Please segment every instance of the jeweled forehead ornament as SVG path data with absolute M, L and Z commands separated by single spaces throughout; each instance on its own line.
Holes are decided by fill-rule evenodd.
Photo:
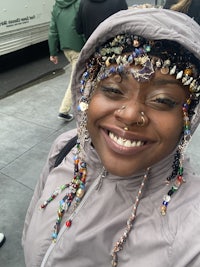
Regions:
M 100 80 L 110 76 L 110 74 L 114 74 L 116 73 L 120 74 L 130 72 L 133 76 L 138 82 L 144 82 L 150 79 L 155 72 L 154 67 L 149 56 L 147 54 L 148 51 L 150 51 L 150 45 L 148 44 L 141 46 L 141 39 L 137 36 L 127 36 L 119 35 L 109 44 L 113 47 L 105 47 L 99 50 L 99 52 L 102 57 L 102 62 L 101 63 L 102 67 L 100 70 L 97 78 Z M 131 64 L 139 67 L 138 69 L 134 68 L 130 68 Z M 130 46 L 130 48 L 127 47 Z
M 200 82 L 199 71 L 200 67 L 199 62 L 190 52 L 177 43 L 169 40 L 146 40 L 145 38 L 126 33 L 126 34 L 118 35 L 107 42 L 96 50 L 96 51 L 87 63 L 86 68 L 81 81 L 81 92 L 82 96 L 80 100 L 79 111 L 85 111 L 91 94 L 94 89 L 97 82 L 116 74 L 121 75 L 130 73 L 138 82 L 145 82 L 152 78 L 156 70 L 160 70 L 162 74 L 174 75 L 177 79 L 181 81 L 184 86 L 188 86 L 191 95 L 190 98 L 197 99 L 199 100 L 200 92 Z

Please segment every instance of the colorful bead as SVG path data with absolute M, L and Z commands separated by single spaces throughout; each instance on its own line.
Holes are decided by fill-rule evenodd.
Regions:
M 53 232 L 52 237 L 54 240 L 57 239 L 57 235 L 58 234 L 54 233 Z
M 161 215 L 164 215 L 162 216 L 166 215 L 166 213 L 167 207 L 164 205 L 162 205 L 161 208 Z
M 80 188 L 79 188 L 76 193 L 76 195 L 78 198 L 82 198 L 85 192 L 85 190 L 84 190 Z
M 71 226 L 72 222 L 73 221 L 70 220 L 66 221 L 66 227 L 70 228 L 69 227 Z
M 192 69 L 190 68 L 186 68 L 184 71 L 184 75 L 189 75 L 190 77 L 193 73 L 192 74 Z

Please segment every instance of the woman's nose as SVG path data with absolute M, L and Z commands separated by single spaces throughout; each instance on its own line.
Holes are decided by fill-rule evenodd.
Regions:
M 115 114 L 116 119 L 123 123 L 125 125 L 129 126 L 133 125 L 144 126 L 147 124 L 148 120 L 148 119 L 144 111 L 143 105 L 139 103 L 131 103 L 127 104 L 127 103 L 121 106 L 117 109 L 116 110 L 114 114 Z

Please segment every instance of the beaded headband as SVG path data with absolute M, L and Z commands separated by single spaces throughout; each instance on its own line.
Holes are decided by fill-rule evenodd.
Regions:
M 85 90 L 87 81 L 93 82 L 93 84 L 110 76 L 111 75 L 116 74 L 131 73 L 136 80 L 140 82 L 148 81 L 154 74 L 156 70 L 160 70 L 162 74 L 166 74 L 175 75 L 177 79 L 181 81 L 184 86 L 189 86 L 190 98 L 190 103 L 188 111 L 191 116 L 195 107 L 198 104 L 200 96 L 200 62 L 187 50 L 179 44 L 173 41 L 165 40 L 146 40 L 145 38 L 126 33 L 128 34 L 117 35 L 99 48 L 97 50 L 89 60 L 86 65 L 87 68 L 82 77 L 81 84 L 81 91 L 82 97 L 81 97 L 78 109 L 82 111 L 86 110 L 90 96 L 94 87 L 89 89 Z M 129 67 L 133 64 L 141 68 L 137 70 Z

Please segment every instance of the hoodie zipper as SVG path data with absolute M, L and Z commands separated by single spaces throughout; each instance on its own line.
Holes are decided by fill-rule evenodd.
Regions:
M 100 190 L 103 180 L 106 177 L 107 173 L 103 167 L 103 169 L 101 173 L 97 178 L 93 184 L 91 185 L 86 194 L 79 205 L 75 210 L 69 217 L 68 220 L 74 221 L 73 220 L 74 218 L 78 213 L 86 202 L 90 196 L 92 192 L 92 191 L 96 190 Z M 48 249 L 44 257 L 40 267 L 44 267 L 52 251 L 56 244 L 59 240 L 62 235 L 66 230 L 66 229 L 70 230 L 64 224 L 61 228 L 56 242 L 51 244 Z

